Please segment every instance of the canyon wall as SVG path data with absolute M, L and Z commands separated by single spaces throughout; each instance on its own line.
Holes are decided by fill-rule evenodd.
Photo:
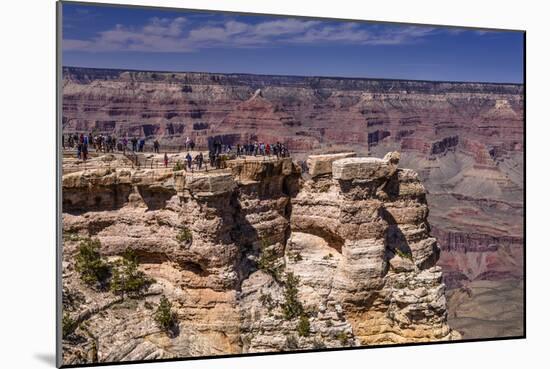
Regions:
M 77 329 L 63 341 L 65 364 L 120 361 L 274 351 L 285 351 L 381 344 L 459 339 L 461 334 L 449 328 L 447 306 L 441 268 L 436 265 L 439 255 L 438 241 L 430 235 L 425 189 L 414 170 L 398 168 L 399 154 L 394 151 L 383 159 L 356 157 L 352 154 L 311 156 L 311 179 L 302 178 L 299 166 L 289 158 L 249 158 L 228 161 L 228 169 L 194 173 L 169 169 L 126 169 L 110 165 L 124 156 L 109 154 L 91 159 L 86 170 L 67 173 L 63 177 L 63 312 L 79 323 Z M 75 263 L 80 245 L 87 239 L 99 240 L 101 256 L 113 261 L 132 249 L 142 271 L 154 281 L 141 297 L 124 299 L 109 291 L 92 288 L 83 283 Z M 162 296 L 169 298 L 177 316 L 177 327 L 170 335 L 155 324 L 153 308 Z M 178 237 L 183 229 L 187 233 L 185 238 Z
M 389 151 L 401 151 L 401 164 L 416 171 L 426 188 L 430 206 L 429 221 L 441 247 L 440 265 L 447 286 L 451 321 L 467 338 L 522 334 L 523 294 L 524 203 L 524 85 L 511 84 L 469 83 L 226 74 L 150 72 L 63 68 L 63 132 L 99 132 L 124 136 L 136 136 L 160 139 L 162 149 L 177 149 L 189 137 L 204 148 L 215 137 L 230 145 L 250 141 L 285 142 L 302 168 L 307 168 L 307 155 L 353 150 L 362 155 L 382 156 Z M 498 307 L 511 301 L 513 312 Z

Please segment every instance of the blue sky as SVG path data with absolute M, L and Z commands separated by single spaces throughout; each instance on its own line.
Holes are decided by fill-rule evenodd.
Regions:
M 88 67 L 169 71 L 199 71 L 206 72 L 385 78 L 432 80 L 523 83 L 523 34 L 519 32 L 470 30 L 457 28 L 387 24 L 364 22 L 346 22 L 303 18 L 260 16 L 137 8 L 97 6 L 63 3 L 63 65 Z

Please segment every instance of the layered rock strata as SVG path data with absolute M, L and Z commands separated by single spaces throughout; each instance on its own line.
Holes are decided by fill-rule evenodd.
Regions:
M 64 362 L 68 364 L 290 350 L 453 339 L 460 337 L 447 326 L 447 310 L 440 268 L 435 266 L 439 250 L 426 219 L 428 212 L 424 188 L 413 171 L 398 168 L 399 154 L 390 152 L 385 158 L 315 157 L 310 158 L 311 167 L 321 168 L 330 160 L 332 172 L 301 179 L 300 168 L 290 158 L 276 159 L 250 158 L 228 161 L 228 169 L 193 173 L 168 169 L 122 169 L 102 167 L 103 160 L 97 160 L 98 166 L 82 171 L 70 172 L 63 176 L 63 279 L 65 312 L 80 323 L 72 339 L 64 339 Z M 141 298 L 123 300 L 107 291 L 97 291 L 83 284 L 75 269 L 75 257 L 81 240 L 87 237 L 99 240 L 103 257 L 114 261 L 130 249 L 137 255 L 141 270 L 156 281 Z M 176 334 L 167 334 L 153 322 L 153 308 L 166 295 L 178 317 Z M 297 313 L 288 314 L 289 303 L 299 306 Z M 179 236 L 183 229 L 188 236 L 183 239 Z M 297 294 L 290 296 L 293 284 Z
M 182 146 L 188 137 L 204 148 L 216 138 L 233 145 L 250 141 L 285 142 L 296 161 L 305 161 L 309 155 L 353 150 L 363 155 L 382 156 L 389 151 L 400 150 L 402 166 L 415 170 L 426 188 L 430 209 L 429 221 L 441 247 L 440 265 L 443 269 L 448 296 L 489 280 L 495 287 L 494 299 L 509 301 L 511 296 L 519 298 L 511 302 L 518 307 L 518 318 L 502 313 L 502 325 L 511 329 L 496 332 L 493 328 L 495 316 L 490 319 L 481 318 L 487 310 L 495 311 L 484 299 L 468 293 L 472 307 L 466 312 L 453 304 L 459 299 L 449 298 L 452 316 L 457 316 L 457 326 L 470 339 L 514 334 L 523 331 L 522 288 L 508 295 L 509 286 L 522 286 L 524 267 L 524 84 L 514 84 L 441 82 L 324 77 L 270 76 L 264 75 L 129 71 L 82 68 L 63 68 L 63 133 L 101 133 L 124 137 L 144 137 L 150 151 L 155 138 L 161 143 L 161 149 L 174 151 Z M 475 319 L 476 324 L 486 324 L 486 329 L 471 329 L 458 320 Z M 332 167 L 324 165 L 323 174 L 330 173 Z M 66 170 L 81 170 L 76 163 Z

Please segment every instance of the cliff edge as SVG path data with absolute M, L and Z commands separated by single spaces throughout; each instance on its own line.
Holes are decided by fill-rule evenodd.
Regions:
M 190 173 L 183 170 L 161 169 L 111 168 L 108 164 L 115 159 L 99 158 L 85 170 L 71 172 L 63 175 L 63 274 L 64 312 L 79 325 L 63 342 L 65 364 L 308 349 L 458 339 L 459 335 L 448 327 L 446 301 L 440 268 L 435 265 L 440 254 L 436 241 L 430 234 L 425 190 L 415 171 L 398 168 L 399 152 L 390 152 L 382 159 L 356 156 L 352 153 L 309 156 L 307 175 L 289 158 L 242 158 L 228 161 L 226 170 Z M 137 298 L 122 298 L 106 290 L 95 289 L 83 283 L 75 266 L 75 259 L 83 240 L 99 240 L 101 257 L 114 261 L 130 249 L 135 254 L 141 271 L 153 280 L 147 291 Z M 176 329 L 168 333 L 155 325 L 154 310 L 162 296 L 170 300 L 176 317 Z

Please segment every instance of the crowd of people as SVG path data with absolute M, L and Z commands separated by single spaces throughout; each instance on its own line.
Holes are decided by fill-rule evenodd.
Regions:
M 129 139 L 127 137 L 119 138 L 111 135 L 95 134 L 75 134 L 62 134 L 62 145 L 63 149 L 72 149 L 76 148 L 77 157 L 82 160 L 87 160 L 89 149 L 92 148 L 97 152 L 102 152 L 107 153 L 115 151 L 125 153 L 126 151 L 139 152 L 145 152 L 145 138 L 139 138 L 133 137 Z M 160 143 L 156 138 L 153 142 L 153 153 L 160 153 Z M 190 149 L 194 148 L 195 144 L 188 137 L 185 148 Z
M 145 139 L 133 137 L 129 139 L 127 137 L 119 138 L 111 135 L 95 134 L 75 134 L 62 134 L 62 145 L 63 149 L 72 149 L 76 148 L 76 154 L 79 160 L 88 160 L 90 146 L 97 152 L 102 152 L 106 153 L 118 151 L 124 153 L 130 150 L 133 152 L 144 152 L 145 146 Z M 286 157 L 290 156 L 289 150 L 283 143 L 277 142 L 274 144 L 259 142 L 232 145 L 228 144 L 224 144 L 219 140 L 215 140 L 210 144 L 208 156 L 210 167 L 218 169 L 225 167 L 225 161 L 229 156 L 234 155 L 238 157 L 245 156 L 267 156 Z M 204 167 L 208 170 L 208 166 L 201 151 L 193 157 L 190 151 L 194 150 L 195 146 L 194 141 L 187 137 L 185 142 L 184 149 L 188 151 L 185 160 L 187 169 L 192 170 L 196 168 L 200 170 Z M 153 153 L 160 153 L 160 143 L 156 138 L 153 142 Z M 169 159 L 167 153 L 164 153 L 164 160 L 165 167 L 168 166 Z
M 218 140 L 214 141 L 210 150 L 215 155 L 234 152 L 238 156 L 270 156 L 285 157 L 290 156 L 289 150 L 283 143 L 277 142 L 275 144 L 271 144 L 262 142 L 257 142 L 242 144 L 236 144 L 234 148 L 230 145 L 223 144 Z

